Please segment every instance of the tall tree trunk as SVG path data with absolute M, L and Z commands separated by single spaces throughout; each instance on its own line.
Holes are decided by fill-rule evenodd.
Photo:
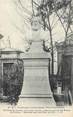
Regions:
M 51 47 L 51 51 L 52 63 L 51 63 L 52 75 L 54 74 L 54 53 L 53 44 L 52 31 L 50 23 L 49 14 L 47 18 L 48 18 L 49 31 L 50 35 L 50 41 Z
M 51 66 L 52 70 L 52 76 L 54 73 L 54 56 L 53 43 L 52 36 L 52 32 L 50 30 L 50 36 L 51 46 L 51 50 L 52 62 Z

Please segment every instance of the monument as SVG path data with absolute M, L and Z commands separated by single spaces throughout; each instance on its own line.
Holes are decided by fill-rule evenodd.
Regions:
M 0 101 L 3 102 L 7 102 L 14 103 L 18 101 L 19 96 L 21 92 L 23 82 L 24 72 L 23 60 L 20 58 L 20 54 L 23 53 L 22 51 L 11 48 L 5 48 L 1 50 L 0 51 Z
M 61 66 L 61 71 L 60 69 L 61 73 L 60 71 L 61 75 L 62 79 L 61 77 L 63 84 L 63 90 L 65 91 L 66 88 L 69 88 L 67 89 L 71 91 L 72 99 L 73 101 L 73 34 L 71 35 L 70 36 L 66 41 L 61 43 L 57 43 L 56 47 L 57 47 L 58 62 L 58 66 Z
M 20 97 L 44 97 L 53 98 L 50 86 L 49 78 L 50 70 L 50 57 L 51 59 L 50 53 L 44 51 L 43 48 L 43 41 L 33 41 L 30 48 L 28 52 L 23 55 L 24 65 L 24 78 L 22 90 Z

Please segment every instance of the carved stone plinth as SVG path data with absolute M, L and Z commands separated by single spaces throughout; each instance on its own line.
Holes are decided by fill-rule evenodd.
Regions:
M 44 42 L 40 41 L 41 42 L 36 41 L 38 42 L 32 42 L 32 44 L 30 49 L 26 54 L 25 53 L 23 57 L 24 61 L 24 79 L 23 86 L 21 94 L 21 97 L 52 97 L 52 93 L 50 87 L 49 79 L 50 65 L 50 54 L 44 51 L 43 49 L 43 45 L 42 43 Z

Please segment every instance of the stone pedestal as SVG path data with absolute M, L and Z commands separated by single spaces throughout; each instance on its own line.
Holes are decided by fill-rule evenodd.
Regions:
M 36 42 L 32 42 L 32 44 L 29 51 L 25 54 L 23 55 L 24 63 L 24 79 L 21 95 L 21 97 L 52 97 L 52 93 L 50 87 L 49 79 L 50 65 L 50 54 L 45 52 L 43 49 L 43 43 L 42 41 L 38 42 L 38 41 Z

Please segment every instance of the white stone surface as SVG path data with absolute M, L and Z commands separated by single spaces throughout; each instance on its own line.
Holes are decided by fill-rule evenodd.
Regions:
M 51 91 L 49 80 L 49 64 L 50 54 L 45 52 L 43 49 L 42 41 L 34 41 L 32 44 L 30 49 L 29 52 L 26 53 L 24 57 L 24 79 L 21 95 L 20 97 L 51 97 L 53 102 L 52 92 Z

